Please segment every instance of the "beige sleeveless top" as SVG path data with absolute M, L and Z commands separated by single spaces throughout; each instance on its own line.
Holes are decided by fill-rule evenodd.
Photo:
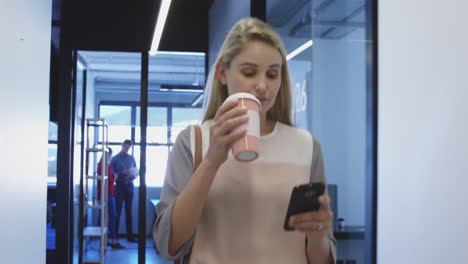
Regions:
M 211 187 L 194 240 L 190 260 L 191 264 L 212 264 L 249 263 L 264 264 L 306 263 L 305 242 L 305 235 L 298 232 L 286 232 L 283 228 L 284 219 L 293 186 L 310 182 L 311 177 L 310 173 L 313 149 L 313 140 L 308 132 L 282 124 L 277 122 L 274 131 L 270 134 L 260 138 L 260 158 L 250 163 L 237 162 L 230 153 L 228 160 L 220 168 Z M 205 123 L 202 127 L 203 139 L 203 154 L 207 151 L 209 139 L 209 123 Z

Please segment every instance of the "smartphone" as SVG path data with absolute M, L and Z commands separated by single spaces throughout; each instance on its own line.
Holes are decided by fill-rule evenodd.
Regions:
M 299 185 L 295 186 L 292 191 L 284 223 L 284 230 L 289 231 L 295 230 L 294 228 L 289 226 L 289 220 L 291 216 L 300 213 L 311 211 L 319 211 L 320 205 L 318 199 L 325 191 L 325 183 L 318 182 L 314 183 Z

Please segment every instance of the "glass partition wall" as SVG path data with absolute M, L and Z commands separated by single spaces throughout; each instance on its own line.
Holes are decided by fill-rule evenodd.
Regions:
M 321 144 L 324 156 L 325 167 L 332 204 L 335 215 L 334 224 L 335 237 L 337 238 L 339 263 L 372 263 L 373 250 L 365 240 L 373 240 L 375 224 L 368 215 L 376 215 L 371 202 L 374 191 L 371 183 L 375 173 L 367 168 L 375 167 L 374 145 L 375 133 L 375 95 L 372 81 L 376 68 L 373 58 L 373 41 L 376 37 L 373 33 L 372 9 L 373 1 L 361 0 L 346 1 L 330 0 L 319 0 L 309 1 L 295 0 L 285 1 L 267 0 L 267 22 L 279 32 L 287 50 L 293 88 L 294 105 L 293 118 L 297 126 L 308 130 Z M 375 246 L 372 241 L 370 245 Z
M 127 233 L 125 205 L 122 206 L 118 230 L 118 240 L 125 248 L 124 254 L 109 247 L 106 248 L 105 263 L 137 263 L 144 263 L 148 259 L 164 262 L 153 248 L 151 233 L 153 224 L 156 217 L 154 208 L 159 200 L 169 153 L 179 133 L 190 124 L 198 123 L 201 118 L 201 105 L 203 101 L 203 85 L 205 81 L 205 53 L 160 52 L 155 56 L 147 57 L 148 72 L 147 101 L 143 105 L 142 68 L 142 53 L 77 51 L 77 56 L 83 66 L 77 66 L 76 99 L 74 161 L 73 165 L 75 206 L 74 211 L 74 262 L 79 262 L 86 258 L 98 256 L 99 239 L 92 238 L 82 243 L 78 221 L 80 214 L 83 218 L 83 227 L 97 224 L 99 220 L 98 213 L 84 208 L 81 213 L 79 209 L 80 191 L 84 184 L 79 177 L 85 175 L 86 162 L 97 163 L 100 158 L 99 154 L 92 160 L 85 159 L 86 150 L 82 148 L 86 142 L 85 120 L 89 118 L 103 118 L 108 125 L 108 147 L 112 148 L 114 157 L 121 151 L 122 142 L 128 138 L 133 144 L 128 153 L 134 157 L 138 169 L 145 165 L 145 185 L 141 184 L 141 175 L 133 181 L 133 200 L 131 204 L 131 226 L 133 237 L 137 239 L 143 234 L 146 241 L 143 245 L 127 241 Z M 142 141 L 142 105 L 146 106 L 146 141 Z M 90 184 L 88 195 L 97 195 L 97 186 Z M 99 133 L 93 137 L 101 138 Z M 142 159 L 144 148 L 146 156 Z M 84 68 L 86 68 L 86 74 L 82 74 Z M 49 143 L 54 144 L 53 137 Z M 142 234 L 142 226 L 146 228 Z M 143 159 L 145 164 L 140 164 Z M 84 252 L 80 257 L 83 248 Z

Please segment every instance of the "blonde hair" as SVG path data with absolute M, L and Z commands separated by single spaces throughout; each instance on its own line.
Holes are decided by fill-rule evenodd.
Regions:
M 212 73 L 216 71 L 217 65 L 221 60 L 228 69 L 232 61 L 251 41 L 261 41 L 277 49 L 282 57 L 281 77 L 281 85 L 274 104 L 271 109 L 267 112 L 267 119 L 280 122 L 292 126 L 291 115 L 291 87 L 289 75 L 289 70 L 286 58 L 286 53 L 278 35 L 273 29 L 261 20 L 254 18 L 245 18 L 238 21 L 229 32 L 223 43 L 216 61 L 213 66 Z M 214 73 L 211 85 L 211 95 L 206 103 L 208 104 L 203 118 L 203 122 L 214 118 L 218 109 L 228 96 L 227 90 Z

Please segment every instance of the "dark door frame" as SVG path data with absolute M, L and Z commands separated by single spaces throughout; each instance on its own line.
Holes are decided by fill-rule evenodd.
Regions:
M 87 73 L 86 64 L 76 50 L 75 50 L 77 61 L 79 61 L 84 65 L 85 69 L 83 70 L 82 101 L 82 110 L 81 117 L 82 115 L 81 126 L 81 138 L 80 153 L 81 157 L 80 162 L 80 177 L 79 188 L 80 192 L 79 197 L 78 222 L 78 259 L 78 263 L 82 263 L 83 259 L 83 239 L 84 221 L 83 223 L 85 213 L 84 210 L 84 178 L 81 176 L 86 173 L 85 168 L 85 162 L 88 157 L 87 155 L 84 155 L 85 151 L 85 130 L 86 108 L 87 84 Z M 77 70 L 75 70 L 76 74 L 77 74 Z
M 366 113 L 367 117 L 366 136 L 366 170 L 365 219 L 366 230 L 365 235 L 365 250 L 365 263 L 377 263 L 377 195 L 378 191 L 377 187 L 378 177 L 378 159 L 377 161 L 378 141 L 378 0 L 368 0 L 366 4 L 366 16 L 371 22 L 367 23 L 366 32 L 366 59 L 367 63 L 366 74 L 367 79 L 366 82 Z
M 73 230 L 73 163 L 74 122 L 75 96 L 76 84 L 74 80 L 75 76 L 69 72 L 76 73 L 76 66 L 72 65 L 76 63 L 76 57 L 70 49 L 61 49 L 61 72 L 59 81 L 57 113 L 58 123 L 57 165 L 57 174 L 56 193 L 57 197 L 56 224 L 56 263 L 65 263 L 63 264 L 73 263 L 73 241 L 74 237 Z
M 73 119 L 74 105 L 75 85 L 70 85 L 74 77 L 72 74 L 76 65 L 76 58 L 72 51 L 71 44 L 70 19 L 70 10 L 68 7 L 69 2 L 64 2 L 61 8 L 62 20 L 60 31 L 60 42 L 58 66 L 57 105 L 57 122 L 58 126 L 57 145 L 57 171 L 56 194 L 57 203 L 56 212 L 56 252 L 55 263 L 73 264 L 73 180 L 72 176 L 73 160 L 73 150 L 74 134 Z
M 146 202 L 147 198 L 146 177 L 146 157 L 147 135 L 148 100 L 148 85 L 149 63 L 149 56 L 148 52 L 141 52 L 141 83 L 140 112 L 140 161 L 140 174 L 139 197 L 139 214 L 138 259 L 138 264 L 144 264 L 146 255 Z
M 83 87 L 77 87 L 76 79 L 77 71 L 77 63 L 79 59 L 78 50 L 62 49 L 62 64 L 67 66 L 61 68 L 60 88 L 58 92 L 58 125 L 57 184 L 57 195 L 56 256 L 55 263 L 72 264 L 74 255 L 74 184 L 73 180 L 74 166 L 79 164 L 74 164 L 75 132 L 76 93 L 79 88 L 83 89 L 81 132 L 81 147 L 80 152 L 83 158 L 84 148 L 84 134 L 86 114 L 86 81 L 87 71 L 84 70 Z M 138 259 L 140 264 L 145 264 L 146 246 L 146 155 L 147 136 L 148 84 L 149 57 L 148 52 L 142 52 L 141 69 L 141 92 L 140 105 L 141 109 L 140 118 L 141 138 L 139 202 L 139 228 Z M 84 212 L 82 192 L 80 192 L 78 227 L 78 241 L 79 245 L 78 260 L 81 264 L 83 257 L 83 242 L 82 231 L 84 226 L 83 219 Z M 81 158 L 80 169 L 81 176 L 84 172 L 84 160 Z M 80 176 L 80 191 L 84 187 Z M 86 66 L 85 62 L 81 63 Z

